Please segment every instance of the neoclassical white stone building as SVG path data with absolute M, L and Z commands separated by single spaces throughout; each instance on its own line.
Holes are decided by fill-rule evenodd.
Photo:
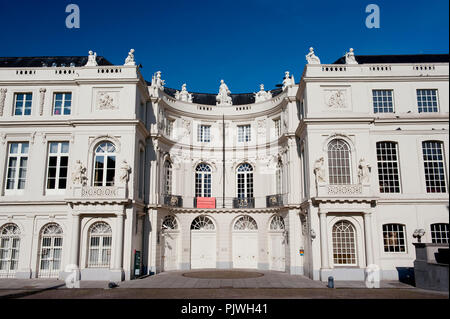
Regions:
M 159 71 L 147 83 L 140 73 L 131 49 L 123 65 L 114 65 L 91 51 L 87 57 L 0 58 L 0 277 L 32 278 L 37 277 L 66 277 L 70 270 L 83 280 L 129 280 L 140 275 L 172 270 L 249 268 L 302 274 L 316 280 L 325 280 L 332 274 L 336 279 L 363 280 L 365 268 L 375 264 L 381 269 L 381 279 L 398 279 L 402 269 L 412 268 L 415 257 L 413 233 L 420 228 L 425 231 L 422 242 L 448 243 L 449 232 L 448 191 L 449 68 L 447 55 L 355 56 L 353 49 L 332 64 L 322 64 L 311 48 L 299 83 L 287 71 L 279 88 L 247 94 L 233 94 L 224 80 L 220 81 L 218 94 L 192 93 L 185 83 L 180 90 L 168 88 Z

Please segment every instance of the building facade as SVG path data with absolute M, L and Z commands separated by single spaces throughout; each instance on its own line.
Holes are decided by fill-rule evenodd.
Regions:
M 398 279 L 400 270 L 413 266 L 415 234 L 423 228 L 422 242 L 449 243 L 448 164 L 449 75 L 448 55 L 355 56 L 352 50 L 332 64 L 322 64 L 311 48 L 299 83 L 287 71 L 279 88 L 267 92 L 262 84 L 258 93 L 233 95 L 222 79 L 218 94 L 190 93 L 186 84 L 179 90 L 167 88 L 159 70 L 148 83 L 140 73 L 131 50 L 123 65 L 115 65 L 91 52 L 88 57 L 0 58 L 0 277 L 30 278 L 39 277 L 64 277 L 73 272 L 82 280 L 129 280 L 141 275 L 173 270 L 242 268 L 281 271 L 304 275 L 315 280 L 326 280 L 330 274 L 338 280 L 364 280 L 364 270 L 374 265 L 380 269 L 381 279 Z

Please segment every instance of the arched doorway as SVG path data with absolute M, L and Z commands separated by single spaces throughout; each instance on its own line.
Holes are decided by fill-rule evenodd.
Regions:
M 216 228 L 212 220 L 206 216 L 199 216 L 194 219 L 191 225 L 191 269 L 210 268 L 216 268 Z
M 258 268 L 258 228 L 255 220 L 251 216 L 245 215 L 237 219 L 233 226 L 232 239 L 233 261 L 233 268 Z
M 278 215 L 273 216 L 269 225 L 269 231 L 268 235 L 269 243 L 269 270 L 284 271 L 285 269 L 285 251 L 286 247 L 285 228 L 285 224 L 283 218 Z
M 178 252 L 179 230 L 178 223 L 174 216 L 170 215 L 166 215 L 162 223 L 161 229 L 162 239 L 162 265 L 163 271 L 175 270 L 178 269 Z

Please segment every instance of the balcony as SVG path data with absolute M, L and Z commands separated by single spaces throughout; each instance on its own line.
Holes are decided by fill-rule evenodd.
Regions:
M 272 195 L 266 196 L 266 207 L 279 207 L 283 206 L 283 196 L 280 194 L 274 194 L 276 195 Z
M 127 202 L 128 200 L 127 188 L 125 185 L 119 186 L 83 186 L 74 186 L 70 195 L 66 200 L 69 202 L 81 202 L 79 203 L 98 202 L 112 203 L 121 202 Z
M 377 200 L 372 193 L 371 188 L 369 184 L 330 184 L 318 184 L 317 187 L 317 195 L 315 199 L 320 201 L 325 200 L 340 201 L 344 200 L 369 201 Z
M 181 196 L 175 195 L 163 195 L 163 200 L 164 206 L 173 207 L 183 207 L 183 199 Z
M 212 197 L 195 197 L 194 200 L 194 207 L 197 208 L 216 208 L 216 198 Z
M 233 198 L 233 208 L 255 208 L 255 198 L 253 197 L 250 197 L 246 198 Z

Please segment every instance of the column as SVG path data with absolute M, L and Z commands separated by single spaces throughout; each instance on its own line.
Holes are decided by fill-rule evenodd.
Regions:
M 80 217 L 79 213 L 73 213 L 72 216 L 72 234 L 71 249 L 70 262 L 68 262 L 72 265 L 75 265 L 78 269 L 80 268 L 79 261 L 79 253 L 80 231 Z
M 123 254 L 123 242 L 124 222 L 124 218 L 125 214 L 123 213 L 117 213 L 116 216 L 116 227 L 117 231 L 116 238 L 115 255 L 114 266 L 113 270 L 122 270 Z
M 329 265 L 328 246 L 327 229 L 326 212 L 319 210 L 320 226 L 321 248 L 321 269 L 330 269 Z
M 365 238 L 366 258 L 366 266 L 370 265 L 374 263 L 373 249 L 372 240 L 372 233 L 371 235 L 372 230 L 371 215 L 373 215 L 369 212 L 367 212 L 363 214 L 365 232 Z

